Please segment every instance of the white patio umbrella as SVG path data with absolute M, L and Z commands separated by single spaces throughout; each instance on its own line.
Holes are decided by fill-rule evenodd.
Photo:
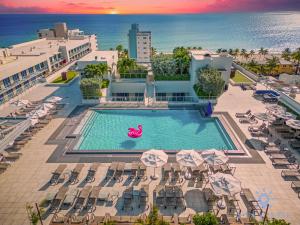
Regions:
M 240 180 L 239 180 L 230 174 L 226 174 L 218 172 L 219 173 L 214 174 L 209 177 L 210 184 L 213 191 L 217 196 L 232 196 L 240 192 L 241 190 L 241 184 Z
M 300 121 L 299 120 L 291 119 L 286 121 L 286 125 L 296 130 L 300 130 Z
M 227 163 L 229 159 L 224 153 L 224 152 L 219 150 L 213 149 L 209 150 L 207 150 L 202 152 L 201 154 L 203 158 L 208 164 L 213 165 L 221 165 Z
M 204 161 L 201 155 L 195 151 L 193 150 L 180 150 L 176 155 L 176 161 L 181 165 L 185 167 L 196 167 L 203 163 Z
M 38 123 L 39 119 L 38 121 L 38 118 L 30 118 L 31 125 L 33 126 Z
M 62 100 L 62 98 L 57 96 L 52 96 L 48 98 L 45 100 L 45 102 L 54 103 L 58 102 Z
M 150 149 L 152 150 L 147 151 L 142 154 L 141 160 L 144 165 L 148 167 L 153 167 L 154 169 L 154 175 L 150 177 L 153 179 L 157 179 L 158 178 L 155 174 L 155 168 L 163 166 L 166 162 L 167 164 L 168 156 L 164 151 L 160 150 Z

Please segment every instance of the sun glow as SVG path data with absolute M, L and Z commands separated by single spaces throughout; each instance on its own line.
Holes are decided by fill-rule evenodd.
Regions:
M 112 10 L 108 13 L 114 15 L 114 14 L 118 14 L 120 13 L 116 10 Z

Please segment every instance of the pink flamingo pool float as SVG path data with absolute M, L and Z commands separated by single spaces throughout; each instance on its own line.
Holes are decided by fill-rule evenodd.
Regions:
M 133 138 L 137 138 L 141 137 L 143 132 L 142 127 L 142 125 L 138 125 L 138 129 L 132 128 L 132 127 L 128 129 L 128 137 Z

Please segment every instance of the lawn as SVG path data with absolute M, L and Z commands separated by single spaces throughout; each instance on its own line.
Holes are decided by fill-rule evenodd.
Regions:
M 235 73 L 234 77 L 230 79 L 232 79 L 235 83 L 253 83 L 253 81 L 249 79 L 245 76 L 239 71 L 237 70 Z
M 58 77 L 53 81 L 52 82 L 52 83 L 59 84 L 65 84 L 69 82 L 75 78 L 77 74 L 77 72 L 73 71 L 68 71 L 67 74 L 67 79 L 65 80 L 63 80 L 61 75 Z

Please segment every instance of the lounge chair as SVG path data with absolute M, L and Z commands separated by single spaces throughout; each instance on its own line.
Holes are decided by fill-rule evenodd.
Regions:
M 179 163 L 172 163 L 172 176 L 171 180 L 176 183 L 181 183 L 183 182 L 183 178 L 181 177 L 182 171 L 181 171 Z
M 183 224 L 187 225 L 192 224 L 192 215 L 187 215 L 189 216 L 180 216 L 176 217 L 179 219 L 177 219 L 178 223 L 176 224 Z
M 281 136 L 283 139 L 291 139 L 295 138 L 295 133 L 291 132 L 287 132 L 289 133 L 282 133 Z
M 287 159 L 287 156 L 285 154 L 281 153 L 276 153 L 274 154 L 270 154 L 269 157 L 271 160 L 274 159 Z
M 64 187 L 64 186 L 59 189 L 51 203 L 50 209 L 52 210 L 50 211 L 55 210 L 59 210 L 62 202 L 64 199 L 68 190 L 68 187 Z
M 237 214 L 241 212 L 241 209 L 239 204 L 239 200 L 234 196 L 224 196 L 225 200 L 227 204 L 226 204 L 227 206 L 228 214 L 232 215 Z
M 250 189 L 246 188 L 245 188 L 243 189 L 242 190 L 241 195 L 244 196 L 246 201 L 247 201 L 248 205 L 250 208 L 250 212 L 254 214 L 255 215 L 261 215 L 262 213 L 262 209 L 259 204 L 258 202 L 252 193 Z
M 300 149 L 300 141 L 291 141 L 290 144 L 292 148 L 296 149 Z
M 290 158 L 288 159 L 272 159 L 272 165 L 277 166 L 286 166 L 293 165 L 295 163 L 295 159 L 294 158 Z
M 90 209 L 91 212 L 94 212 L 96 209 L 96 205 L 98 196 L 101 189 L 101 187 L 99 186 L 94 186 L 91 191 L 87 201 L 86 206 L 85 208 Z
M 122 210 L 126 211 L 131 210 L 133 210 L 132 202 L 133 200 L 133 188 L 131 187 L 129 188 L 127 188 L 123 193 L 123 203 Z
M 91 225 L 104 225 L 106 222 L 107 221 L 107 217 L 105 216 L 94 216 L 93 219 L 89 219 L 88 224 Z
M 107 171 L 107 173 L 105 179 L 106 180 L 113 178 L 115 173 L 118 166 L 118 162 L 112 162 L 109 167 Z
M 208 208 L 208 212 L 210 212 L 214 214 L 214 215 L 218 215 L 218 214 L 220 210 L 217 206 L 216 203 L 216 202 L 218 198 L 213 194 L 212 190 L 208 188 L 204 188 L 203 191 L 205 201 L 206 200 Z
M 86 225 L 89 220 L 89 216 L 87 215 L 82 216 L 80 215 L 73 215 L 70 217 L 69 224 L 67 225 L 74 225 L 72 224 L 81 225 Z
M 263 123 L 259 126 L 252 126 L 248 127 L 248 130 L 251 132 L 257 132 L 262 131 L 266 128 L 266 124 L 264 123 Z
M 141 180 L 145 180 L 143 181 L 147 180 L 146 170 L 146 166 L 142 163 L 140 163 L 139 166 L 137 178 Z
M 130 178 L 131 179 L 135 179 L 137 177 L 137 173 L 139 168 L 139 162 L 135 161 L 131 163 Z
M 237 113 L 234 115 L 238 118 L 245 118 L 251 115 L 251 110 L 249 110 L 244 113 Z
M 139 193 L 139 206 L 138 206 L 139 208 L 148 209 L 149 205 L 148 207 L 149 191 L 149 185 L 142 185 L 142 186 Z
M 161 207 L 164 206 L 164 202 L 165 194 L 164 186 L 160 185 L 157 185 L 155 188 L 153 193 L 154 193 L 155 204 L 157 207 Z
M 125 167 L 125 163 L 123 162 L 119 162 L 115 172 L 113 176 L 113 179 L 119 181 L 117 182 L 121 182 L 123 180 L 123 176 L 122 178 L 124 171 Z
M 78 177 L 82 170 L 84 166 L 84 164 L 77 164 L 73 170 L 72 169 L 71 174 L 68 181 L 71 184 L 75 184 L 79 182 L 79 181 Z
M 66 196 L 62 203 L 62 206 L 67 207 L 69 207 L 73 205 L 75 201 L 77 196 L 78 196 L 79 190 L 78 188 L 73 188 L 69 190 L 66 194 Z
M 74 205 L 74 208 L 77 209 L 82 209 L 86 204 L 87 199 L 92 189 L 92 186 L 85 186 L 80 192 Z
M 22 154 L 23 153 L 10 153 L 3 151 L 4 152 L 0 153 L 0 157 L 3 156 L 5 162 L 6 161 L 14 161 L 18 159 L 19 159 Z
M 281 176 L 285 178 L 290 177 L 299 178 L 300 176 L 300 170 L 298 169 L 289 169 L 285 170 L 282 170 L 281 172 Z
M 258 122 L 255 118 L 255 116 L 252 116 L 248 118 L 243 118 L 239 120 L 240 123 L 244 123 L 257 124 Z
M 50 180 L 49 181 L 50 184 L 57 184 L 61 178 L 63 172 L 67 166 L 66 164 L 60 164 L 55 171 L 52 172 L 52 176 Z
M 174 216 L 163 216 L 165 215 L 161 216 L 161 219 L 168 224 L 174 224 Z
M 69 222 L 70 217 L 69 215 L 65 215 L 61 213 L 55 213 L 51 220 L 50 225 L 67 225 Z
M 168 181 L 170 177 L 171 169 L 171 165 L 168 163 L 166 163 L 162 168 L 162 180 L 164 181 Z
M 86 179 L 85 177 L 86 182 L 94 182 L 95 180 L 95 175 L 97 171 L 100 164 L 98 163 L 93 163 L 89 169 L 87 174 Z

